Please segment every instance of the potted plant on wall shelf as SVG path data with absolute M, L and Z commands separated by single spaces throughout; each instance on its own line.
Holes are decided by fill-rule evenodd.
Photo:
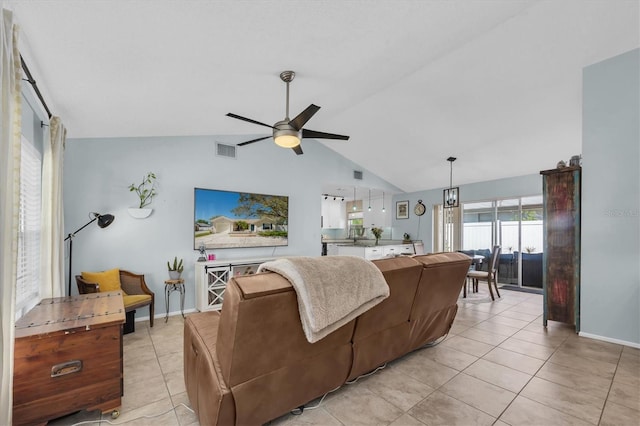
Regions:
M 134 192 L 137 194 L 139 201 L 139 206 L 136 208 L 128 208 L 129 213 L 132 217 L 140 219 L 148 217 L 154 209 L 146 207 L 152 202 L 154 196 L 157 195 L 156 188 L 156 175 L 152 172 L 148 172 L 139 185 L 132 184 L 128 187 L 130 192 Z
M 170 279 L 180 279 L 182 271 L 183 271 L 183 259 L 178 260 L 175 256 L 173 262 L 169 261 L 167 263 Z

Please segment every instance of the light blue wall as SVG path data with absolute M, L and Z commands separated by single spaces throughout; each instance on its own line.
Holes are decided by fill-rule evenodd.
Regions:
M 193 249 L 193 187 L 285 195 L 289 196 L 289 243 L 288 247 L 213 250 L 218 259 L 233 259 L 283 255 L 299 255 L 318 256 L 321 251 L 321 185 L 327 183 L 373 187 L 392 192 L 399 190 L 364 169 L 364 180 L 353 180 L 353 170 L 363 168 L 314 141 L 303 142 L 304 155 L 296 156 L 293 151 L 276 147 L 269 140 L 237 149 L 237 160 L 215 156 L 215 140 L 222 140 L 230 145 L 247 139 L 241 138 L 204 136 L 200 137 L 171 137 L 68 140 L 65 151 L 64 188 L 65 233 L 73 232 L 90 220 L 89 212 L 112 213 L 117 218 L 110 227 L 102 229 L 93 224 L 79 233 L 73 240 L 73 275 L 85 270 L 102 270 L 116 267 L 144 274 L 157 299 L 156 314 L 164 313 L 164 281 L 167 277 L 166 261 L 176 256 L 185 260 L 184 277 L 187 283 L 186 309 L 194 309 L 194 265 L 199 253 Z M 158 179 L 158 195 L 151 206 L 154 210 L 150 217 L 142 220 L 132 218 L 127 211 L 127 207 L 137 207 L 137 197 L 126 188 L 130 183 L 139 183 L 148 171 L 154 171 Z M 78 293 L 74 281 L 71 293 Z M 178 305 L 172 305 L 169 311 L 175 311 Z
M 394 195 L 393 202 L 394 210 L 396 201 L 409 200 L 410 207 L 409 214 L 409 219 L 396 220 L 394 211 L 394 218 L 392 223 L 394 238 L 402 238 L 403 233 L 407 233 L 415 240 L 422 240 L 426 251 L 433 251 L 433 206 L 443 203 L 443 188 L 439 189 Z M 470 202 L 514 197 L 538 195 L 542 195 L 542 180 L 540 175 L 536 174 L 468 184 L 460 186 L 460 199 L 464 202 Z M 427 206 L 426 213 L 420 217 L 415 216 L 412 210 L 419 199 Z M 555 166 L 550 164 L 550 168 Z
M 581 330 L 588 334 L 640 344 L 640 105 L 640 49 L 635 50 L 585 68 L 583 75 L 583 155 L 581 301 Z

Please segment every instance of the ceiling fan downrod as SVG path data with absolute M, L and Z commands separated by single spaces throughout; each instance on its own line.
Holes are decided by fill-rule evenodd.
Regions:
M 295 77 L 295 72 L 290 70 L 286 71 L 281 72 L 280 77 L 282 81 L 286 83 L 286 114 L 285 119 L 286 121 L 290 121 L 289 114 L 289 84 Z

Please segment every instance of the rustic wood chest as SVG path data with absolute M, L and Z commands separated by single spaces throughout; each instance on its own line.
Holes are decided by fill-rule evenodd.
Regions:
M 125 320 L 125 313 L 121 291 L 44 299 L 16 323 L 14 356 L 13 425 L 43 424 L 52 419 L 81 410 L 93 410 L 100 409 L 103 413 L 119 409 L 123 392 L 123 365 L 122 326 Z

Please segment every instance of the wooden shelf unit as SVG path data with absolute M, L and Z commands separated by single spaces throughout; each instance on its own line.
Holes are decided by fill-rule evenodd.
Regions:
M 544 219 L 543 286 L 544 299 L 543 324 L 546 328 L 548 319 L 574 325 L 577 333 L 580 329 L 580 246 L 581 198 L 581 166 L 576 166 L 540 171 L 543 177 Z

